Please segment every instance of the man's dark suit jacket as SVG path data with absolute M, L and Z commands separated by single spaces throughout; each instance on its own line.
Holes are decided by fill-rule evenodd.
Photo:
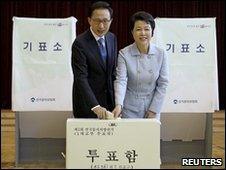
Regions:
M 116 38 L 114 34 L 109 32 L 105 35 L 105 39 L 108 56 L 107 59 L 107 64 L 105 65 L 100 55 L 99 48 L 97 42 L 89 29 L 78 36 L 75 40 L 72 46 L 72 67 L 74 75 L 73 94 L 73 111 L 74 117 L 79 118 L 97 118 L 96 114 L 90 109 L 95 106 L 99 105 L 111 111 L 113 110 L 114 106 L 114 95 L 113 82 L 115 79 L 115 70 L 117 59 L 117 43 Z

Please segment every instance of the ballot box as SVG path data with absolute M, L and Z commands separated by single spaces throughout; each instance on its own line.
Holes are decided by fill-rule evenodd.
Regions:
M 109 120 L 87 119 L 68 119 L 66 127 L 66 169 L 77 169 L 127 169 L 148 168 L 159 169 L 161 164 L 160 155 L 160 122 L 155 119 L 121 119 Z

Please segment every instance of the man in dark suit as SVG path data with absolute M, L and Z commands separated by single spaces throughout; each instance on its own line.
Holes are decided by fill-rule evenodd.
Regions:
M 88 30 L 78 36 L 75 40 L 72 46 L 72 67 L 74 75 L 73 94 L 73 111 L 74 117 L 79 118 L 95 118 L 106 119 L 106 110 L 112 111 L 114 107 L 114 95 L 113 86 L 115 67 L 117 55 L 117 43 L 115 35 L 109 31 L 112 20 L 113 15 L 113 11 L 108 3 L 100 1 L 93 4 L 90 9 L 88 20 L 90 27 Z

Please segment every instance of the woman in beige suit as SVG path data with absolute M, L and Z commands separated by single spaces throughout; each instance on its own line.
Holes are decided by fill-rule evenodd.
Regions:
M 116 71 L 116 80 L 114 81 L 115 97 L 115 102 L 116 106 L 113 111 L 114 116 L 117 117 L 122 116 L 122 118 L 156 118 L 160 120 L 160 114 L 163 103 L 164 97 L 166 93 L 166 89 L 168 85 L 168 64 L 166 55 L 164 50 L 157 47 L 151 43 L 151 40 L 155 26 L 154 18 L 149 13 L 142 11 L 136 13 L 131 17 L 130 22 L 130 29 L 134 38 L 135 42 L 119 51 L 118 60 Z

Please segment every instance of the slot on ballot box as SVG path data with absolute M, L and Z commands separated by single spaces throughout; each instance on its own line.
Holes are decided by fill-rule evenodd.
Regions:
M 161 164 L 160 155 L 160 122 L 156 119 L 121 119 L 109 120 L 87 119 L 67 119 L 66 136 L 66 168 L 81 169 L 127 169 L 148 168 L 159 169 Z

